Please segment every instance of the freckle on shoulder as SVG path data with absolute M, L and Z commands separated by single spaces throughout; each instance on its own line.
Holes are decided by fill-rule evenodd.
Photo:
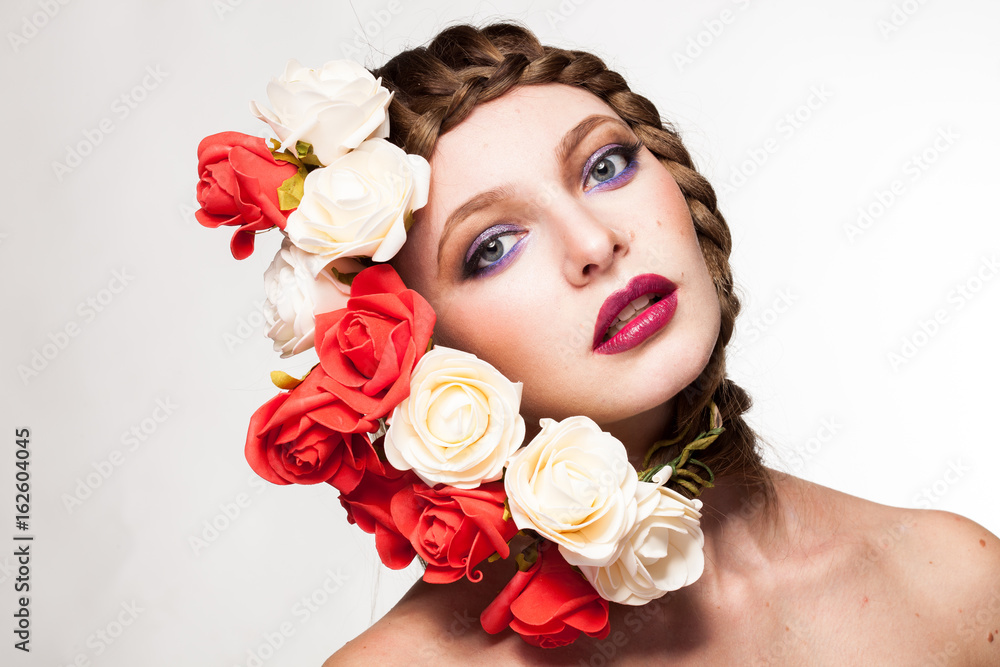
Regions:
M 930 593 L 943 602 L 951 602 L 954 607 L 977 600 L 984 595 L 988 596 L 993 592 L 1000 593 L 1000 540 L 976 522 L 953 513 L 937 511 L 914 511 L 914 523 L 907 541 L 909 564 L 904 566 L 911 581 L 933 589 Z

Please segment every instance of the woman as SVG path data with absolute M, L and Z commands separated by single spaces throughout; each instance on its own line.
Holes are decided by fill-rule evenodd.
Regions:
M 715 486 L 704 491 L 705 571 L 697 582 L 643 606 L 610 605 L 611 635 L 601 640 L 584 636 L 567 647 L 544 650 L 524 644 L 514 633 L 488 635 L 474 621 L 515 574 L 513 559 L 482 565 L 485 580 L 438 586 L 418 582 L 389 614 L 331 658 L 326 664 L 893 664 L 1000 664 L 1000 541 L 973 522 L 954 515 L 881 506 L 765 469 L 756 451 L 754 435 L 742 419 L 750 399 L 725 376 L 725 350 L 739 309 L 728 264 L 730 236 L 709 184 L 695 171 L 679 137 L 661 126 L 656 109 L 590 54 L 541 47 L 530 33 L 514 26 L 496 25 L 480 30 L 462 26 L 444 31 L 426 48 L 403 53 L 375 73 L 395 95 L 390 111 L 391 142 L 430 160 L 431 192 L 393 263 L 407 285 L 426 297 L 437 313 L 434 342 L 474 353 L 523 385 L 521 409 L 531 440 L 541 419 L 586 415 L 623 442 L 636 469 L 654 441 L 709 429 L 710 403 L 717 404 L 726 430 L 701 458 L 716 474 Z M 638 313 L 620 313 L 633 296 L 640 301 Z M 657 454 L 666 461 L 678 452 L 675 446 Z

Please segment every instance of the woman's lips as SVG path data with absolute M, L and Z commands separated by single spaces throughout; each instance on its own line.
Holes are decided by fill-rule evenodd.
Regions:
M 677 305 L 676 285 L 664 277 L 654 274 L 643 274 L 633 278 L 624 288 L 611 294 L 602 305 L 596 322 L 593 349 L 598 354 L 614 354 L 631 349 L 639 345 L 662 328 L 671 320 Z M 657 300 L 643 310 L 616 333 L 605 342 L 604 338 L 621 313 L 634 301 L 645 295 Z

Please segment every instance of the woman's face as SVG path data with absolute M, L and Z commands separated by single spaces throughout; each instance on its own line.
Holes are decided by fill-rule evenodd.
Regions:
M 511 380 L 523 382 L 522 412 L 530 429 L 539 419 L 586 415 L 620 437 L 658 438 L 672 413 L 672 398 L 694 380 L 707 364 L 718 335 L 721 315 L 716 291 L 701 252 L 686 202 L 674 179 L 609 106 L 586 90 L 558 84 L 520 87 L 477 107 L 468 118 L 440 138 L 431 157 L 432 177 L 429 202 L 419 213 L 395 265 L 408 286 L 420 292 L 436 310 L 435 343 L 468 351 L 493 364 Z M 614 325 L 620 314 L 626 321 L 624 328 Z M 630 301 L 640 310 L 630 319 Z

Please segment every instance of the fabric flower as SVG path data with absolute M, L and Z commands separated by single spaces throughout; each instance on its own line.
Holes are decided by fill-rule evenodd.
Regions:
M 672 490 L 655 483 L 639 482 L 636 495 L 638 500 L 636 524 L 622 542 L 619 555 L 612 563 L 604 567 L 580 566 L 581 571 L 603 598 L 619 604 L 642 605 L 667 593 L 693 583 L 701 576 L 704 566 L 704 536 L 700 526 L 700 501 L 688 499 Z
M 309 143 L 322 164 L 327 165 L 371 137 L 388 137 L 388 118 L 386 110 L 392 96 L 364 67 L 350 60 L 330 61 L 318 70 L 304 67 L 295 60 L 287 62 L 283 75 L 269 83 L 267 92 L 273 111 L 251 102 L 251 111 L 258 118 L 268 123 L 282 143 L 282 150 L 293 148 L 298 141 Z
M 435 314 L 430 304 L 414 291 L 407 289 L 393 268 L 387 265 L 379 265 L 362 270 L 354 279 L 347 308 L 317 316 L 317 350 L 323 370 L 344 387 L 338 395 L 346 403 L 374 420 L 385 416 L 409 394 L 412 370 L 428 348 L 435 321 Z
M 398 469 L 412 469 L 428 486 L 441 483 L 464 489 L 474 488 L 483 482 L 495 481 L 501 477 L 505 461 L 522 443 L 525 431 L 524 419 L 518 414 L 521 396 L 521 384 L 511 382 L 490 365 L 471 354 L 444 347 L 435 347 L 420 360 L 411 379 L 409 396 L 394 409 L 385 438 L 385 454 L 389 464 Z
M 408 538 L 403 535 L 396 525 L 391 512 L 391 506 L 393 499 L 398 493 L 405 492 L 420 482 L 412 472 L 396 470 L 385 465 L 380 472 L 369 470 L 362 481 L 352 492 L 340 494 L 340 502 L 347 512 L 348 521 L 359 526 L 364 532 L 375 535 L 376 549 L 382 562 L 391 569 L 403 569 L 409 565 L 416 553 Z
M 264 479 L 276 484 L 313 484 L 327 482 L 344 493 L 355 489 L 367 468 L 374 466 L 379 471 L 383 467 L 366 435 L 343 430 L 357 423 L 357 417 L 345 406 L 335 402 L 319 407 L 314 405 L 317 394 L 310 391 L 310 386 L 304 382 L 291 392 L 278 394 L 255 412 L 250 422 L 245 450 L 247 460 L 253 470 Z
M 264 274 L 266 298 L 263 310 L 266 322 L 266 335 L 274 341 L 274 348 L 284 359 L 313 347 L 315 334 L 315 315 L 343 308 L 347 304 L 350 287 L 340 282 L 327 270 L 314 277 L 306 268 L 307 253 L 297 248 L 286 236 L 274 259 Z
M 509 557 L 508 541 L 519 531 L 512 521 L 504 519 L 504 494 L 502 484 L 498 482 L 467 490 L 448 487 L 430 488 L 423 484 L 413 484 L 409 493 L 399 492 L 392 498 L 391 513 L 395 524 L 401 533 L 408 538 L 418 554 L 427 564 L 423 579 L 429 583 L 451 583 L 465 576 L 475 583 L 482 579 L 482 572 L 472 570 L 478 563 L 498 552 L 501 558 Z
M 556 543 L 565 559 L 573 565 L 605 566 L 615 557 L 619 542 L 632 528 L 636 518 L 636 486 L 639 478 L 628 460 L 624 445 L 587 417 L 577 416 L 558 422 L 548 419 L 540 420 L 542 429 L 528 445 L 511 456 L 505 476 L 505 485 L 511 514 L 519 529 L 533 529 L 546 539 Z
M 406 215 L 427 203 L 430 174 L 429 164 L 422 157 L 408 154 L 398 147 L 382 139 L 373 139 L 363 143 L 356 149 L 324 167 L 311 171 L 305 178 L 302 198 L 297 209 L 290 216 L 285 230 L 296 245 L 314 255 L 310 267 L 315 275 L 333 261 L 346 257 L 370 257 L 377 262 L 386 262 L 397 253 L 406 239 Z
M 244 259 L 253 252 L 255 233 L 275 227 L 285 228 L 287 214 L 279 206 L 277 188 L 298 171 L 295 165 L 274 159 L 264 139 L 235 132 L 212 134 L 201 141 L 198 148 L 198 168 L 200 181 L 197 187 L 197 199 L 202 208 L 195 212 L 196 218 L 203 226 L 214 228 L 225 225 L 237 227 L 231 241 L 231 252 L 236 259 Z
M 608 602 L 600 597 L 587 581 L 564 560 L 557 549 L 544 543 L 539 547 L 538 559 L 528 571 L 518 571 L 498 596 L 481 614 L 481 624 L 488 633 L 495 634 L 509 626 L 530 644 L 544 648 L 557 648 L 574 642 L 581 633 L 600 639 L 606 638 L 610 631 Z

